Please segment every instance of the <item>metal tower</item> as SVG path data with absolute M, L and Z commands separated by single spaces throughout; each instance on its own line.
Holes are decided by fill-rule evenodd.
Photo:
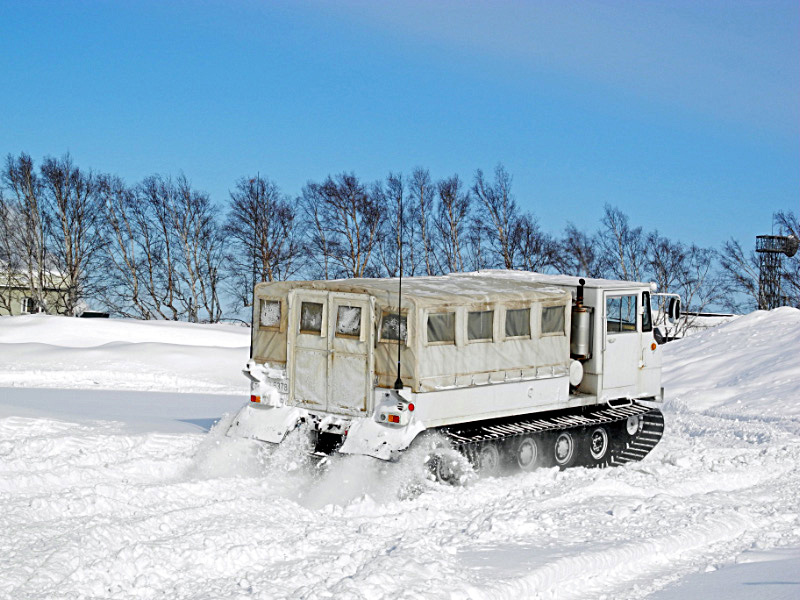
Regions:
M 759 309 L 772 309 L 782 305 L 783 301 L 781 294 L 782 254 L 792 258 L 798 249 L 798 239 L 792 235 L 788 236 L 762 235 L 756 237 L 756 250 L 760 255 L 759 292 Z

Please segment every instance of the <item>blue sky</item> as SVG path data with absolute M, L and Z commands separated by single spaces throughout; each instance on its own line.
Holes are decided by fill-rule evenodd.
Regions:
M 501 161 L 513 175 L 517 200 L 551 232 L 560 232 L 568 220 L 595 229 L 606 201 L 623 209 L 635 223 L 686 241 L 715 246 L 731 235 L 747 243 L 757 234 L 770 232 L 772 211 L 797 210 L 800 197 L 800 11 L 797 1 L 777 2 L 367 2 L 44 2 L 0 2 L 0 154 L 28 152 L 36 159 L 69 151 L 79 165 L 121 175 L 131 183 L 151 173 L 184 174 L 222 203 L 238 177 L 258 172 L 275 180 L 287 194 L 297 195 L 305 182 L 347 169 L 368 180 L 425 165 L 436 178 L 457 172 L 469 181 L 477 167 L 489 172 Z

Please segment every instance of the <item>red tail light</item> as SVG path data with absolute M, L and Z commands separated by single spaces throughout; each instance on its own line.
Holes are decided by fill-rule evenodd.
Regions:
M 255 395 L 251 395 L 250 398 L 250 400 L 251 402 L 260 403 L 260 396 Z
M 408 410 L 412 412 L 415 410 L 415 405 L 413 403 L 409 403 L 408 406 Z

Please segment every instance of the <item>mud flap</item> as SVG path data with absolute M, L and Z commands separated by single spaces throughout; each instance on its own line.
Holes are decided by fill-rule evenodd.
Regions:
M 226 434 L 229 437 L 240 437 L 278 444 L 300 423 L 309 420 L 306 410 L 295 407 L 268 407 L 245 405 L 235 417 Z
M 403 427 L 396 428 L 378 423 L 371 419 L 365 418 L 353 421 L 343 445 L 339 449 L 340 454 L 361 454 L 387 461 L 396 460 L 402 451 L 406 450 L 417 435 L 425 429 L 422 423 L 414 421 Z

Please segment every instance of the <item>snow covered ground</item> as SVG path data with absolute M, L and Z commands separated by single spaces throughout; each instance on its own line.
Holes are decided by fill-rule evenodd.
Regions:
M 273 451 L 222 436 L 222 425 L 206 433 L 202 429 L 243 402 L 248 389 L 240 371 L 247 354 L 248 332 L 243 328 L 38 317 L 0 318 L 0 440 L 0 599 L 54 598 L 455 598 L 799 598 L 800 590 L 800 310 L 780 309 L 743 316 L 726 325 L 665 346 L 666 436 L 642 463 L 606 470 L 547 470 L 476 481 L 460 489 L 430 483 L 413 454 L 393 466 L 362 458 L 335 458 L 326 472 L 310 468 L 289 443 Z

